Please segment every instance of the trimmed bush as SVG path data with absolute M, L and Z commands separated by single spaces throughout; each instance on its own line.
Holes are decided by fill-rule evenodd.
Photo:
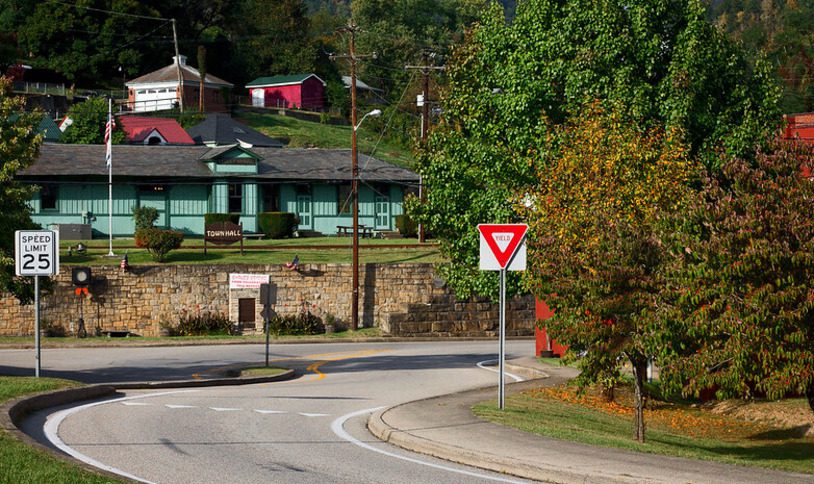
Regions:
M 205 219 L 205 225 L 220 222 L 231 222 L 235 224 L 238 224 L 240 220 L 240 214 L 222 213 L 207 213 L 204 215 Z
M 148 228 L 137 231 L 136 238 L 142 241 L 145 247 L 156 261 L 161 262 L 165 261 L 165 256 L 172 250 L 180 248 L 184 237 L 183 233 L 177 231 L 154 228 Z
M 395 223 L 399 233 L 406 237 L 417 237 L 417 224 L 406 214 L 405 214 L 395 216 Z
M 135 224 L 135 230 L 134 241 L 136 246 L 140 248 L 146 248 L 146 242 L 138 236 L 140 230 L 154 227 L 154 224 L 159 216 L 158 210 L 154 207 L 138 207 L 134 206 L 132 209 L 133 216 Z
M 269 330 L 270 334 L 279 335 L 313 335 L 325 333 L 325 329 L 322 319 L 307 311 L 301 312 L 295 315 L 275 316 L 269 320 Z
M 258 224 L 259 228 L 268 238 L 275 239 L 291 237 L 297 224 L 296 214 L 288 212 L 263 212 L 258 215 Z
M 180 336 L 220 335 L 233 334 L 234 328 L 234 324 L 225 314 L 208 312 L 201 312 L 203 313 L 186 315 L 181 317 L 177 326 L 170 328 L 170 334 Z

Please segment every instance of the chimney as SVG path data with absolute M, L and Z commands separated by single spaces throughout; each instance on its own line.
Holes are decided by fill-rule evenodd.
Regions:
M 187 56 L 181 55 L 177 56 L 173 56 L 173 64 L 179 64 L 179 62 L 182 67 L 186 65 Z M 180 60 L 180 62 L 177 61 Z

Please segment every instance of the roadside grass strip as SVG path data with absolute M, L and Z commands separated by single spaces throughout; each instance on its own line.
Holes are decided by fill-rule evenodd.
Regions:
M 28 446 L 14 438 L 4 430 L 0 430 L 0 483 L 54 483 L 77 484 L 94 484 L 128 482 L 96 474 L 80 467 L 57 459 L 46 453 Z M 77 382 L 48 378 L 20 377 L 0 377 L 0 403 L 28 394 L 79 386 Z
M 701 407 L 686 404 L 649 400 L 645 411 L 646 443 L 640 444 L 633 439 L 633 407 L 630 388 L 617 388 L 615 401 L 608 402 L 600 396 L 589 391 L 581 395 L 573 385 L 540 388 L 508 396 L 505 411 L 498 410 L 496 401 L 483 402 L 473 407 L 473 412 L 483 419 L 547 437 L 587 444 L 664 455 L 814 474 L 814 438 L 799 438 L 799 428 L 777 427 L 763 422 L 749 421 L 731 416 L 712 412 Z

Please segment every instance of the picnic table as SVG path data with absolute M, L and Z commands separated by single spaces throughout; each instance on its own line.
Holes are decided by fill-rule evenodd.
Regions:
M 353 226 L 349 226 L 337 225 L 337 236 L 349 236 L 353 235 Z M 373 228 L 368 226 L 362 225 L 358 225 L 358 230 L 361 237 L 373 238 Z

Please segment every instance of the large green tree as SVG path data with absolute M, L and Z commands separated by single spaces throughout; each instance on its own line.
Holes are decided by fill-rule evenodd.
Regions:
M 67 128 L 62 137 L 63 142 L 71 144 L 103 144 L 106 124 L 108 120 L 109 103 L 107 98 L 93 97 L 83 102 L 74 104 L 67 112 L 67 116 L 72 120 L 72 124 Z M 119 129 L 115 129 L 113 135 L 113 143 L 121 143 L 124 139 L 124 133 Z
M 814 149 L 799 142 L 776 141 L 758 152 L 755 160 L 730 159 L 715 177 L 710 177 L 687 211 L 675 220 L 675 265 L 669 276 L 670 297 L 661 300 L 663 324 L 653 334 L 652 348 L 659 350 L 661 370 L 660 378 L 665 386 L 695 396 L 706 390 L 715 390 L 720 398 L 764 396 L 773 398 L 806 393 L 814 411 L 814 228 L 811 215 L 814 204 L 814 185 L 810 177 L 814 162 Z
M 25 104 L 23 99 L 11 95 L 10 82 L 6 77 L 0 77 L 0 205 L 2 209 L 0 213 L 0 290 L 10 291 L 23 303 L 29 302 L 33 296 L 33 289 L 28 279 L 15 277 L 14 258 L 14 231 L 39 228 L 31 221 L 28 202 L 33 192 L 32 187 L 19 184 L 14 178 L 16 173 L 29 165 L 35 157 L 42 139 L 36 132 L 40 114 L 23 113 Z
M 710 171 L 718 168 L 720 157 L 710 155 L 715 148 L 731 154 L 744 154 L 780 120 L 776 104 L 779 92 L 769 66 L 761 62 L 750 66 L 741 50 L 722 35 L 707 19 L 704 6 L 697 0 L 529 0 L 518 5 L 515 21 L 507 25 L 502 7 L 493 6 L 448 63 L 448 87 L 443 97 L 443 121 L 420 156 L 418 167 L 428 190 L 426 204 L 411 203 L 411 213 L 441 240 L 441 250 L 452 262 L 441 269 L 458 294 L 495 294 L 497 285 L 494 276 L 477 272 L 477 223 L 519 221 L 508 201 L 535 184 L 535 167 L 549 148 L 551 127 L 578 113 L 585 102 L 596 99 L 622 106 L 624 118 L 639 124 L 656 123 L 668 129 L 678 128 L 683 132 L 691 156 L 699 156 Z

